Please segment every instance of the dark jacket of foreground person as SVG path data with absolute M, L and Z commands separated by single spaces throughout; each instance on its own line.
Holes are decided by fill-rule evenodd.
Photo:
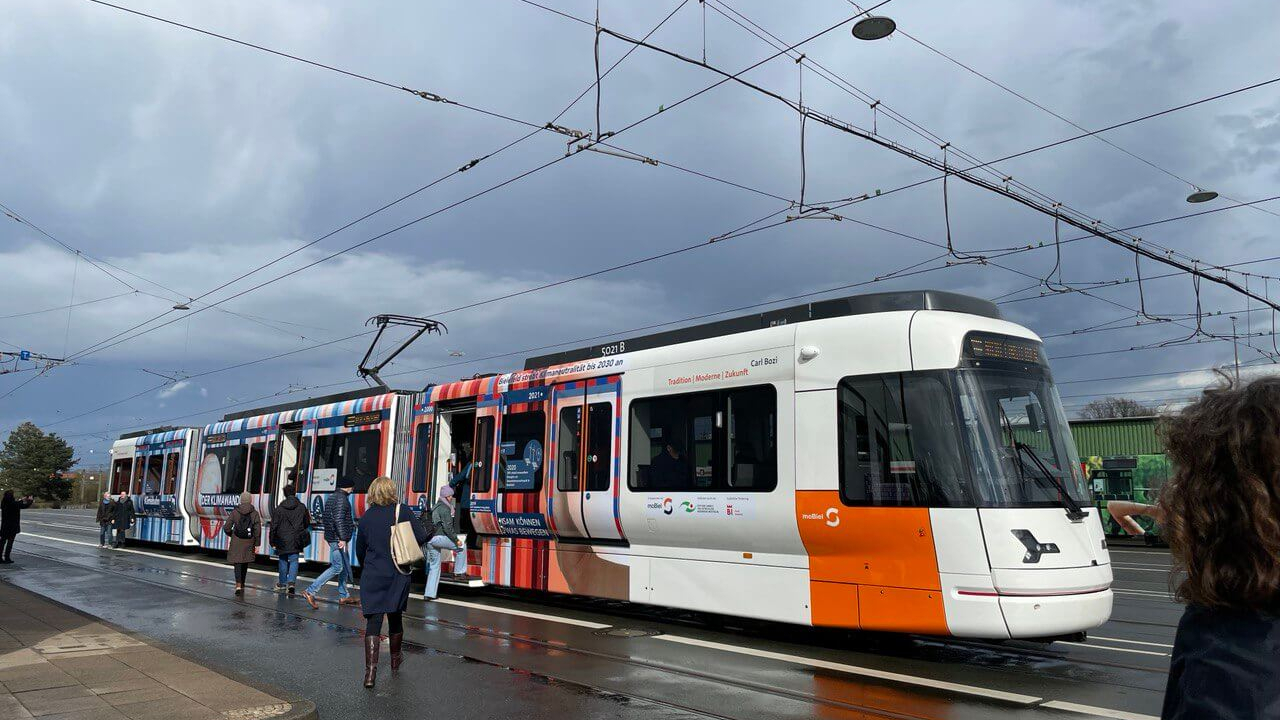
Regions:
M 114 526 L 117 530 L 130 528 L 133 524 L 136 517 L 135 509 L 132 500 L 127 499 L 114 501 Z
M 251 503 L 241 503 L 228 514 L 225 523 L 225 528 L 231 528 L 238 515 L 249 516 L 252 528 L 252 538 L 242 538 L 231 535 L 228 545 L 227 562 L 231 564 L 242 563 L 252 563 L 256 558 L 256 548 L 261 538 L 262 525 L 260 515 Z
M 381 506 L 373 505 L 368 507 L 359 522 L 359 528 L 356 537 L 356 555 L 362 567 L 360 585 L 361 611 L 365 614 L 402 612 L 406 608 L 411 576 L 398 573 L 391 557 L 390 538 L 396 505 Z M 426 543 L 430 538 L 430 534 L 407 504 L 399 504 L 400 519 L 411 521 L 418 544 Z
M 26 498 L 16 499 L 11 491 L 6 491 L 0 503 L 0 538 L 13 538 L 20 533 L 20 511 L 31 506 L 32 500 Z
M 1173 720 L 1280 719 L 1280 616 L 1248 611 L 1213 609 L 1189 605 L 1179 623 L 1172 658 L 1162 718 Z
M 289 496 L 271 512 L 271 526 L 269 542 L 279 555 L 289 555 L 301 552 L 310 543 L 310 515 L 306 507 L 294 496 Z

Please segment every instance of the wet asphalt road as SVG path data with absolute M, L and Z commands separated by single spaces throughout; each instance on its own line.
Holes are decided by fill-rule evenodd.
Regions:
M 456 590 L 438 604 L 411 600 L 406 620 L 407 662 L 400 678 L 389 679 L 385 656 L 376 693 L 359 688 L 362 618 L 357 610 L 324 604 L 314 612 L 302 601 L 269 593 L 274 577 L 254 572 L 244 599 L 231 597 L 230 569 L 214 555 L 147 547 L 129 553 L 99 550 L 90 511 L 24 511 L 16 565 L 0 572 L 1 578 L 155 639 L 212 666 L 293 690 L 317 702 L 323 718 L 364 712 L 373 717 L 400 717 L 401 712 L 467 718 L 517 714 L 524 717 L 947 718 L 1085 717 L 1084 711 L 1118 717 L 1158 716 L 1173 635 L 1181 609 L 1168 598 L 1168 553 L 1134 547 L 1113 549 L 1117 596 L 1112 620 L 1082 644 L 998 643 L 844 633 L 692 616 L 627 604 Z M 635 637 L 609 635 L 618 629 L 661 634 Z

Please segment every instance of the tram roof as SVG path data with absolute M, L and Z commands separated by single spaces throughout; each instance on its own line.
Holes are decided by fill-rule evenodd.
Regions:
M 186 429 L 178 426 L 162 426 L 160 427 L 130 432 L 119 435 L 119 440 L 127 440 L 144 436 L 177 430 Z
M 408 391 L 376 387 L 362 389 L 324 396 L 309 398 L 293 402 L 234 412 L 223 416 L 222 421 L 229 421 L 304 408 L 393 393 L 404 393 Z
M 632 338 L 616 339 L 587 347 L 527 358 L 524 369 L 533 369 L 603 357 L 605 348 L 615 348 L 621 339 L 629 352 L 724 336 L 786 324 L 847 316 L 897 311 L 930 310 L 958 312 L 1001 320 L 999 308 L 988 300 L 951 292 L 935 290 L 918 290 L 872 293 L 820 301 Z

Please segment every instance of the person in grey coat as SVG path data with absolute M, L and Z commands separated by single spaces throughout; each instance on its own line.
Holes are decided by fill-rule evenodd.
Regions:
M 451 486 L 445 485 L 439 489 L 439 499 L 431 510 L 429 527 L 431 534 L 431 539 L 423 548 L 427 557 L 428 567 L 428 576 L 423 596 L 427 600 L 434 600 L 437 596 L 441 570 L 441 550 L 453 550 L 455 554 L 455 575 L 465 575 L 467 570 L 466 547 L 458 540 L 454 516 L 455 510 L 453 498 L 455 492 Z

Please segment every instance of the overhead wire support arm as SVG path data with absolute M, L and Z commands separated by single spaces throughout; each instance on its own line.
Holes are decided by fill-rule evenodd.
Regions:
M 981 166 L 962 169 L 951 167 L 939 160 L 906 146 L 807 107 L 801 107 L 796 102 L 741 77 L 668 49 L 637 40 L 602 26 L 600 32 L 628 43 L 643 47 L 686 63 L 702 67 L 784 104 L 813 120 L 881 146 L 941 172 L 944 179 L 953 176 L 961 180 L 1004 196 L 1045 215 L 1059 217 L 1061 221 L 1122 248 L 1216 284 L 1222 285 L 1276 310 L 1280 310 L 1280 304 L 1240 285 L 1225 275 L 1219 276 L 1177 259 L 1121 237 L 1114 232 L 1099 227 L 1100 221 L 1061 212 L 1038 199 L 1029 197 L 972 173 Z
M 442 334 L 449 331 L 443 322 L 425 318 L 393 314 L 382 314 L 373 317 L 366 321 L 366 325 L 376 325 L 378 329 L 357 369 L 357 374 L 364 379 L 372 378 L 382 389 L 390 390 L 378 373 L 421 336 L 426 333 Z M 369 367 L 368 363 L 380 339 L 388 326 L 413 327 L 417 329 L 394 350 L 373 367 Z

